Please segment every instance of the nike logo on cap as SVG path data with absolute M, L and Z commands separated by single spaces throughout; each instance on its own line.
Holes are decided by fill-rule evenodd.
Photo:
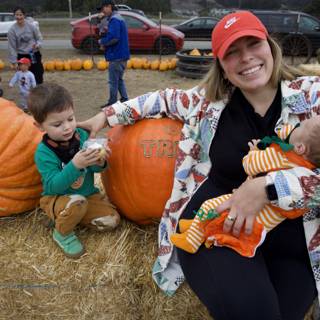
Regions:
M 227 29 L 237 21 L 240 19 L 236 17 L 232 17 L 232 18 L 228 20 L 225 24 L 224 28 Z

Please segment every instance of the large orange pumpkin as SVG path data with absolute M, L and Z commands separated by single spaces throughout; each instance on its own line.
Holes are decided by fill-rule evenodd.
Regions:
M 166 118 L 161 119 L 146 119 L 138 122 L 132 126 L 118 126 L 108 131 L 107 136 L 112 140 L 109 142 L 112 152 L 108 162 L 108 169 L 102 173 L 102 181 L 110 199 L 117 207 L 120 212 L 129 219 L 140 224 L 146 224 L 151 223 L 153 219 L 161 217 L 165 204 L 169 197 L 172 190 L 175 158 L 182 125 L 180 122 Z
M 0 98 L 0 130 L 1 134 L 0 147 L 0 216 L 5 216 L 18 213 L 21 213 L 34 208 L 39 200 L 42 189 L 40 176 L 36 168 L 34 161 L 34 153 L 37 145 L 40 141 L 42 136 L 39 130 L 34 126 L 32 118 L 26 114 L 12 103 L 4 99 Z

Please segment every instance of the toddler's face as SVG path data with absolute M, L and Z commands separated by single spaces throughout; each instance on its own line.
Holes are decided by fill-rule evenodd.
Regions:
M 24 72 L 27 71 L 29 67 L 28 64 L 22 64 L 24 63 L 20 64 L 19 65 L 19 69 Z
M 73 108 L 70 108 L 61 112 L 53 112 L 48 114 L 46 120 L 42 123 L 38 125 L 41 130 L 47 132 L 48 136 L 52 139 L 56 141 L 67 141 L 71 139 L 75 131 L 76 127 L 76 122 Z

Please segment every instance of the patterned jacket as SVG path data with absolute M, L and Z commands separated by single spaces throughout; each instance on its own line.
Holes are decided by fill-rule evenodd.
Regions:
M 184 123 L 178 148 L 172 193 L 166 205 L 159 227 L 159 233 L 158 237 L 159 247 L 158 255 L 153 268 L 153 278 L 161 289 L 168 295 L 172 295 L 183 281 L 184 277 L 176 255 L 176 250 L 169 240 L 170 236 L 176 229 L 177 223 L 182 212 L 192 196 L 206 179 L 211 168 L 211 162 L 209 158 L 209 150 L 217 128 L 221 114 L 228 101 L 208 102 L 202 93 L 196 87 L 186 91 L 174 89 L 168 89 L 143 95 L 124 103 L 119 102 L 105 109 L 110 127 L 119 124 L 133 124 L 137 121 L 144 118 L 159 118 L 165 116 L 182 121 Z M 274 182 L 279 197 L 278 206 L 284 209 L 308 207 L 310 211 L 304 215 L 304 226 L 310 258 L 319 293 L 320 291 L 320 207 L 320 170 L 313 171 L 300 167 L 273 172 L 268 174 Z M 292 81 L 285 81 L 281 82 L 282 100 L 282 109 L 281 116 L 277 123 L 275 131 L 280 130 L 282 126 L 289 124 L 294 125 L 306 118 L 308 118 L 320 113 L 320 77 L 302 77 Z

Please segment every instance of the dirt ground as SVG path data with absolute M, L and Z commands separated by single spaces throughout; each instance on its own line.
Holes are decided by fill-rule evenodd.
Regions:
M 107 71 L 101 71 L 94 69 L 89 71 L 64 71 L 46 72 L 44 77 L 46 81 L 52 81 L 64 85 L 71 93 L 74 99 L 77 120 L 83 120 L 95 114 L 100 110 L 100 106 L 106 102 L 108 95 Z M 171 87 L 187 89 L 197 85 L 198 80 L 182 78 L 173 71 L 169 71 L 163 72 L 147 70 L 135 70 L 131 69 L 126 71 L 125 76 L 125 80 L 129 97 L 132 98 L 150 91 Z M 13 75 L 13 71 L 9 69 L 7 59 L 7 52 L 0 50 L 0 57 L 7 65 L 5 69 L 0 71 L 0 75 L 2 78 L 2 87 L 4 91 L 4 98 L 15 101 L 19 101 L 18 87 L 12 89 L 8 88 L 8 83 Z M 91 58 L 77 50 L 69 49 L 71 50 L 42 50 L 43 60 L 80 58 L 83 59 Z M 156 55 L 132 55 L 140 57 L 148 57 L 150 60 L 158 58 Z M 101 55 L 95 55 L 93 60 L 97 61 L 104 56 Z M 166 56 L 166 58 L 174 56 Z

